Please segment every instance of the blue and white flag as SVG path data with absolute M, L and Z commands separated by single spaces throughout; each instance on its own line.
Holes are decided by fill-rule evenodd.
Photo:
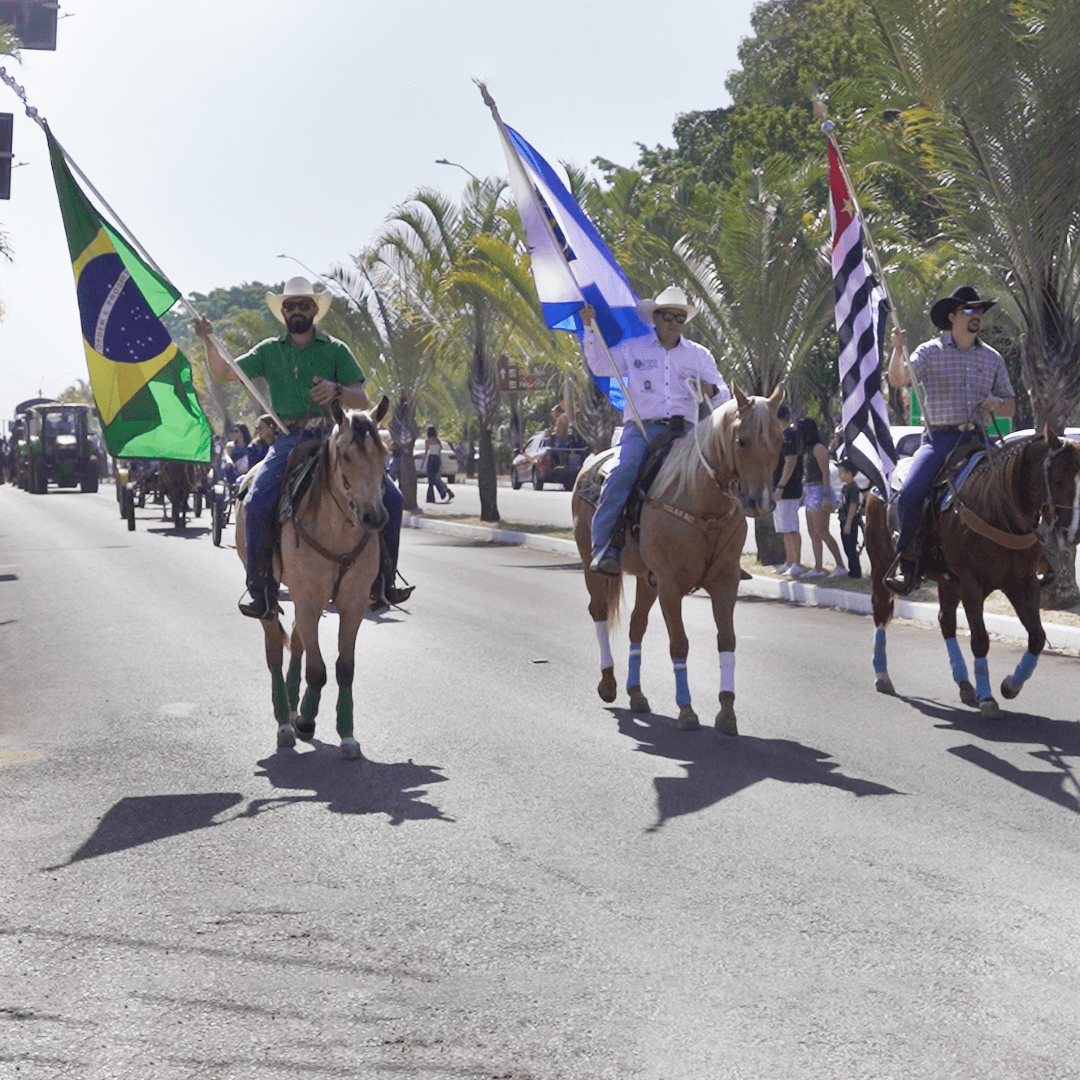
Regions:
M 578 313 L 587 302 L 596 310 L 596 324 L 609 349 L 621 340 L 650 333 L 652 328 L 642 321 L 637 311 L 639 299 L 602 238 L 550 165 L 516 131 L 498 122 L 516 205 L 526 231 L 530 251 L 531 269 L 547 327 L 582 334 L 584 328 Z M 616 378 L 592 376 L 614 407 L 622 412 L 625 403 Z

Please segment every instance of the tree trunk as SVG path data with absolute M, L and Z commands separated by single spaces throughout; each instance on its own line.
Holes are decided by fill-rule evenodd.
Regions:
M 780 565 L 784 563 L 785 554 L 782 534 L 776 532 L 774 524 L 773 516 L 770 514 L 753 520 L 758 562 L 762 565 Z
M 481 507 L 480 520 L 487 522 L 498 522 L 500 518 L 497 503 L 497 474 L 492 433 L 489 427 L 481 427 L 479 433 L 478 487 Z
M 402 449 L 400 458 L 398 483 L 403 499 L 403 510 L 411 512 L 418 510 L 417 487 L 417 478 L 411 443 L 408 448 Z
M 1068 609 L 1080 604 L 1080 593 L 1076 578 L 1076 561 L 1077 551 L 1075 547 L 1060 549 L 1056 547 L 1043 547 L 1044 552 L 1049 563 L 1056 576 L 1053 582 L 1042 590 L 1040 606 L 1045 609 Z

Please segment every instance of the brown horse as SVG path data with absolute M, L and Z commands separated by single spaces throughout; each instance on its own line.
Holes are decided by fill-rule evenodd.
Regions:
M 311 741 L 327 669 L 319 647 L 319 619 L 331 600 L 339 618 L 336 674 L 338 689 L 336 722 L 343 756 L 354 758 L 363 756 L 354 735 L 352 690 L 356 635 L 369 604 L 371 587 L 379 568 L 379 532 L 388 520 L 382 497 L 386 450 L 377 428 L 389 405 L 385 396 L 373 413 L 357 411 L 345 413 L 336 399 L 331 405 L 334 427 L 319 446 L 312 481 L 281 526 L 280 550 L 274 555 L 275 575 L 287 587 L 296 612 L 292 635 L 287 635 L 278 618 L 262 619 L 279 746 L 294 746 L 296 737 Z M 242 505 L 237 515 L 236 546 L 242 561 L 245 556 L 245 513 Z M 298 697 L 303 652 L 307 651 L 306 686 L 302 704 Z M 287 678 L 282 674 L 283 649 L 287 642 L 291 655 Z M 293 454 L 307 449 L 304 443 Z
M 747 397 L 734 387 L 734 396 L 676 443 L 651 486 L 640 519 L 639 539 L 627 529 L 621 569 L 637 578 L 635 602 L 630 622 L 630 655 L 627 687 L 632 711 L 650 711 L 640 684 L 641 645 L 651 608 L 658 596 L 668 630 L 670 654 L 675 672 L 679 727 L 686 730 L 700 727 L 692 706 L 685 666 L 689 647 L 681 612 L 682 598 L 701 586 L 710 595 L 716 627 L 721 672 L 717 728 L 725 734 L 738 734 L 734 703 L 734 611 L 741 571 L 740 558 L 747 531 L 746 515 L 761 516 L 773 509 L 772 481 L 783 434 L 776 414 L 784 393 L 779 385 L 769 398 Z M 577 479 L 572 502 L 575 538 L 581 557 L 600 649 L 602 677 L 597 691 L 604 702 L 615 701 L 617 690 L 608 632 L 618 613 L 622 581 L 590 572 L 591 530 L 597 475 L 610 465 L 613 451 L 607 451 L 587 461 Z
M 1076 544 L 1080 525 L 1080 446 L 1060 439 L 1048 425 L 1043 435 L 988 452 L 971 471 L 946 509 L 933 511 L 927 541 L 928 549 L 940 552 L 940 564 L 925 570 L 925 576 L 938 582 L 939 622 L 962 703 L 978 707 L 985 718 L 1000 716 L 1000 710 L 992 694 L 987 661 L 989 637 L 984 625 L 983 608 L 986 597 L 995 590 L 1003 590 L 1028 634 L 1028 648 L 1013 674 L 1002 681 L 1001 694 L 1014 699 L 1034 670 L 1045 641 L 1040 614 L 1040 584 L 1037 573 L 1041 554 L 1038 530 L 1061 547 Z M 885 629 L 893 616 L 894 598 L 883 582 L 894 556 L 886 505 L 873 493 L 868 494 L 865 516 L 866 549 L 871 562 L 872 602 L 875 625 L 874 668 L 879 692 L 895 693 L 887 668 Z M 956 638 L 957 608 L 962 601 L 968 621 L 976 680 L 973 688 Z

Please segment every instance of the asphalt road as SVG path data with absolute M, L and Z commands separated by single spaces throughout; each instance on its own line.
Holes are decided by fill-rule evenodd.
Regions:
M 1074 1045 L 1080 981 L 1076 659 L 1049 655 L 1003 721 L 988 723 L 957 702 L 938 635 L 906 625 L 889 632 L 898 699 L 873 692 L 869 619 L 748 598 L 737 605 L 739 738 L 674 731 L 674 687 L 659 618 L 646 639 L 643 682 L 656 714 L 638 717 L 596 698 L 596 648 L 579 569 L 556 556 L 406 530 L 401 567 L 418 588 L 407 609 L 361 627 L 357 669 L 358 733 L 367 760 L 341 761 L 324 715 L 315 746 L 277 753 L 260 629 L 235 611 L 242 575 L 234 551 L 212 547 L 205 516 L 180 535 L 146 509 L 127 533 L 110 491 L 37 497 L 0 487 L 0 806 L 6 826 L 0 877 L 0 1077 L 274 1080 L 410 1077 L 540 1080 L 757 1078 L 1065 1078 L 1079 1075 Z M 719 678 L 707 602 L 686 600 L 695 705 L 709 716 Z M 990 653 L 995 682 L 1015 665 L 1020 650 L 998 642 Z M 626 662 L 625 624 L 615 637 L 620 676 Z

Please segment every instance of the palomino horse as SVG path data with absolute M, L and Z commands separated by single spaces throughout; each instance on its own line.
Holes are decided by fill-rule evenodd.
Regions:
M 978 707 L 985 718 L 999 717 L 1000 710 L 991 690 L 987 658 L 990 640 L 982 618 L 985 599 L 993 590 L 1003 590 L 1028 634 L 1028 648 L 1013 674 L 1002 681 L 1001 692 L 1006 699 L 1014 699 L 1034 670 L 1045 641 L 1040 614 L 1040 584 L 1037 573 L 1041 552 L 1037 527 L 1060 547 L 1076 544 L 1080 526 L 1080 446 L 1060 439 L 1048 425 L 1043 435 L 991 451 L 974 466 L 946 509 L 934 511 L 927 539 L 934 563 L 924 573 L 938 583 L 939 622 L 962 703 Z M 873 493 L 869 493 L 865 513 L 866 550 L 871 562 L 872 602 L 876 633 L 873 659 L 878 691 L 891 694 L 895 692 L 887 670 L 886 628 L 894 613 L 894 598 L 883 582 L 894 556 L 885 504 Z M 956 638 L 958 604 L 962 602 L 967 617 L 974 659 L 975 687 L 970 684 L 966 664 Z
M 630 654 L 627 687 L 632 711 L 650 711 L 640 684 L 641 646 L 651 608 L 658 596 L 669 635 L 670 654 L 675 672 L 679 727 L 686 730 L 700 727 L 692 706 L 686 671 L 688 646 L 681 613 L 682 597 L 702 586 L 710 596 L 716 625 L 720 667 L 720 708 L 714 723 L 723 734 L 738 734 L 734 705 L 734 610 L 741 573 L 740 558 L 747 531 L 746 515 L 761 516 L 773 510 L 772 481 L 783 434 L 776 414 L 784 393 L 779 385 L 769 398 L 747 397 L 734 387 L 734 396 L 675 443 L 650 489 L 641 513 L 638 539 L 627 529 L 621 570 L 637 577 L 635 602 L 630 622 Z M 591 523 L 595 506 L 585 494 L 614 452 L 606 451 L 584 465 L 575 485 L 572 503 L 575 537 L 582 562 L 600 649 L 602 677 L 597 691 L 604 702 L 615 701 L 617 690 L 608 631 L 618 612 L 623 581 L 591 573 Z
M 379 568 L 378 532 L 388 521 L 382 498 L 386 450 L 377 428 L 389 405 L 385 396 L 373 413 L 344 411 L 335 399 L 331 407 L 334 426 L 319 448 L 311 482 L 281 526 L 280 550 L 274 558 L 275 575 L 287 587 L 296 612 L 292 635 L 287 636 L 277 617 L 262 620 L 279 746 L 294 746 L 296 737 L 309 741 L 314 737 L 316 716 L 328 671 L 319 647 L 318 622 L 328 602 L 332 601 L 339 617 L 336 675 L 338 687 L 336 723 L 343 756 L 357 759 L 363 755 L 353 733 L 353 695 L 354 657 L 357 632 L 370 603 L 370 590 Z M 242 560 L 245 553 L 245 514 L 242 505 L 237 515 L 236 545 Z M 307 651 L 305 694 L 299 703 L 301 657 Z M 287 677 L 282 674 L 283 648 L 288 641 L 291 657 Z

